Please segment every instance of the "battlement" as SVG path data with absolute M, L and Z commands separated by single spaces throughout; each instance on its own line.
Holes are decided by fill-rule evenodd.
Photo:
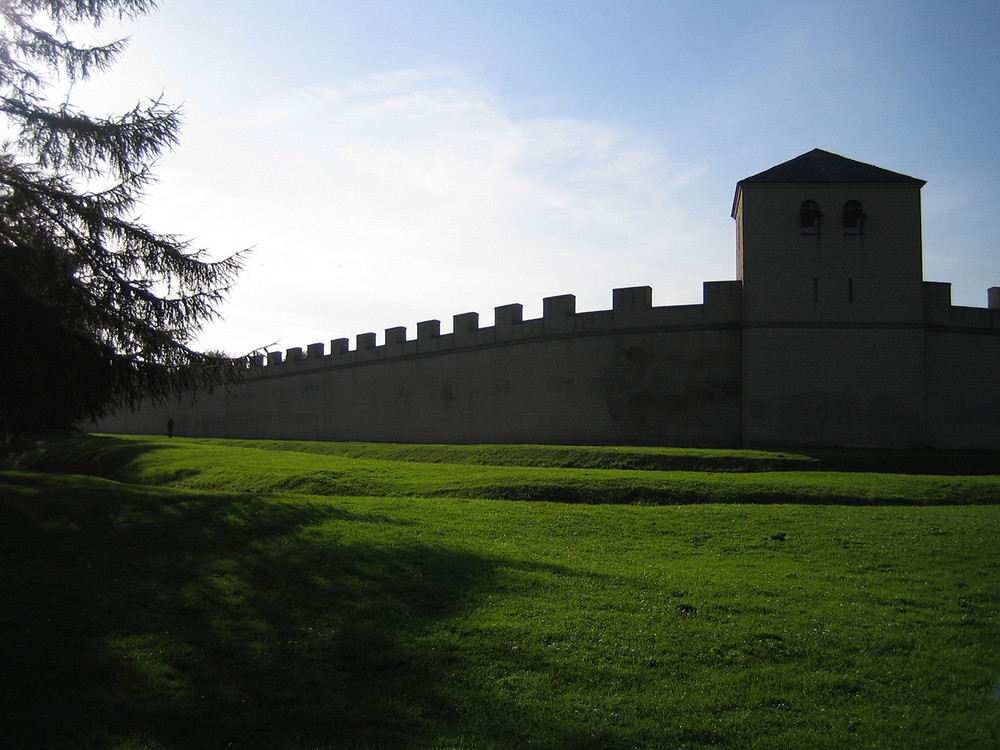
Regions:
M 924 315 L 927 326 L 933 329 L 955 329 L 955 330 L 1000 332 L 1000 288 L 994 287 L 988 290 L 988 307 L 984 308 L 959 306 L 952 306 L 951 283 L 924 281 Z
M 739 281 L 704 282 L 702 304 L 653 307 L 652 289 L 648 286 L 614 289 L 611 310 L 576 312 L 576 296 L 569 294 L 544 298 L 542 318 L 524 320 L 522 304 L 510 304 L 494 308 L 494 325 L 481 328 L 479 312 L 469 312 L 453 315 L 452 333 L 442 334 L 439 319 L 417 322 L 415 338 L 408 339 L 406 326 L 385 329 L 383 345 L 376 344 L 376 332 L 367 332 L 356 335 L 353 350 L 347 337 L 331 340 L 328 354 L 324 343 L 310 343 L 303 352 L 301 346 L 257 356 L 255 378 L 374 362 L 401 357 L 430 355 L 478 347 L 508 345 L 554 338 L 607 335 L 641 331 L 682 330 L 740 326 L 743 288 Z

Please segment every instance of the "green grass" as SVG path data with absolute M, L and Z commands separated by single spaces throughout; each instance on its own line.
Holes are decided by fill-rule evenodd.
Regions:
M 20 446 L 10 464 L 22 468 L 89 474 L 135 483 L 253 493 L 291 493 L 315 495 L 422 497 L 473 497 L 512 500 L 631 504 L 724 503 L 926 504 L 979 504 L 1000 502 L 1000 475 L 976 473 L 957 475 L 953 470 L 997 465 L 997 456 L 989 453 L 972 465 L 969 454 L 923 454 L 844 452 L 824 454 L 823 463 L 841 468 L 836 471 L 809 468 L 820 460 L 811 455 L 754 451 L 684 451 L 676 449 L 594 448 L 535 446 L 427 446 L 176 439 L 162 437 L 96 436 L 82 441 L 71 436 Z M 939 474 L 899 473 L 900 465 L 938 466 Z M 859 465 L 869 469 L 881 455 L 892 470 L 886 472 L 858 471 Z M 513 457 L 507 465 L 497 463 L 504 455 Z M 613 464 L 644 468 L 605 468 Z
M 882 454 L 888 473 L 876 472 L 877 454 L 722 453 L 583 448 L 245 443 L 106 437 L 52 438 L 8 450 L 0 482 L 0 726 L 5 747 L 102 748 L 767 748 L 811 747 L 990 748 L 1000 745 L 1000 585 L 998 477 L 976 471 L 995 456 Z M 932 460 L 943 474 L 899 473 Z M 841 470 L 803 469 L 816 460 Z M 548 496 L 565 502 L 506 502 Z

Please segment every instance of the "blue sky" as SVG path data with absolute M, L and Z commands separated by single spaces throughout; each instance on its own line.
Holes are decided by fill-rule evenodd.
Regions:
M 163 0 L 158 11 L 123 29 L 133 40 L 119 67 L 76 93 L 88 110 L 122 109 L 159 92 L 186 112 L 181 145 L 161 160 L 143 219 L 157 230 L 185 235 L 219 256 L 248 245 L 256 248 L 219 322 L 207 326 L 199 343 L 237 353 L 272 343 L 284 348 L 385 329 L 438 317 L 449 331 L 453 314 L 479 311 L 481 325 L 492 325 L 493 307 L 520 301 L 527 317 L 539 316 L 544 296 L 576 293 L 578 310 L 607 309 L 615 286 L 650 285 L 657 305 L 700 303 L 702 281 L 736 278 L 735 227 L 729 214 L 736 181 L 817 147 L 927 180 L 923 193 L 925 279 L 952 282 L 954 304 L 986 306 L 986 287 L 1000 285 L 1000 241 L 992 215 L 1000 200 L 1000 2 L 960 2 L 742 2 L 518 1 Z

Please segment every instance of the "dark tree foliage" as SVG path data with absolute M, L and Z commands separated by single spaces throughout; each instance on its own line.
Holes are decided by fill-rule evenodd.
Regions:
M 99 27 L 106 21 L 144 14 L 156 6 L 155 0 L 0 0 L 0 113 L 6 126 L 6 141 L 0 144 L 0 438 L 29 431 L 64 427 L 151 399 L 155 400 L 193 388 L 210 388 L 239 381 L 248 361 L 198 352 L 189 347 L 200 326 L 214 318 L 243 261 L 241 253 L 213 263 L 178 236 L 155 233 L 134 219 L 151 178 L 150 167 L 156 156 L 177 142 L 181 115 L 158 100 L 140 104 L 123 115 L 94 118 L 64 102 L 52 103 L 46 95 L 58 84 L 71 84 L 110 67 L 125 47 L 122 40 L 96 46 L 75 45 L 67 33 L 81 24 Z

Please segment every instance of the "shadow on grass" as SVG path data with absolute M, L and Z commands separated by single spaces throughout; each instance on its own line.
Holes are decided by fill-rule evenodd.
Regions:
M 80 474 L 127 480 L 122 473 L 141 457 L 155 451 L 168 450 L 181 443 L 153 440 L 132 440 L 106 435 L 89 435 L 76 432 L 54 432 L 31 437 L 24 437 L 0 448 L 0 467 L 36 471 Z
M 477 720 L 461 715 L 441 686 L 442 670 L 462 668 L 428 652 L 420 636 L 435 622 L 452 615 L 495 585 L 499 561 L 460 550 L 413 543 L 413 537 L 393 538 L 394 521 L 381 516 L 348 512 L 329 502 L 244 497 L 121 485 L 98 479 L 9 472 L 0 476 L 0 721 L 7 748 L 118 747 L 180 748 L 421 747 L 443 736 L 462 736 Z M 525 719 L 510 709 L 505 727 L 490 732 L 511 732 Z

